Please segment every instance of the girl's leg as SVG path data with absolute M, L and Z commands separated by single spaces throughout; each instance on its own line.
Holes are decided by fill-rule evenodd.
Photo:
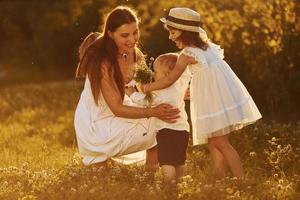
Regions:
M 227 135 L 210 138 L 213 142 L 217 148 L 222 154 L 224 157 L 228 166 L 235 177 L 241 177 L 243 176 L 243 172 L 242 165 L 240 158 L 237 152 L 230 143 L 228 133 Z
M 176 166 L 175 171 L 176 169 L 176 178 L 178 179 L 184 176 L 185 176 L 186 172 L 186 165 L 178 165 L 180 166 Z
M 218 178 L 223 178 L 225 177 L 226 169 L 226 163 L 225 159 L 223 155 L 216 146 L 214 138 L 209 138 L 208 141 L 208 147 L 213 161 L 215 174 L 216 174 Z
M 152 170 L 152 169 L 156 170 L 158 167 L 158 161 L 157 146 L 155 146 L 147 150 L 146 151 L 146 169 L 148 169 Z
M 174 166 L 170 165 L 162 165 L 161 168 L 163 176 L 164 181 L 170 183 L 175 183 L 176 181 L 176 170 Z

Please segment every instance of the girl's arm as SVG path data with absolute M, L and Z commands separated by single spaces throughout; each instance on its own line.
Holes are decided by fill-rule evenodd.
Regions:
M 141 90 L 145 93 L 153 91 L 153 90 L 157 90 L 169 87 L 171 85 L 179 78 L 186 68 L 188 64 L 193 64 L 197 63 L 193 57 L 184 54 L 180 54 L 176 63 L 176 65 L 170 73 L 165 77 L 159 80 L 149 84 L 145 84 L 141 86 Z
M 108 106 L 111 110 L 117 117 L 132 118 L 137 118 L 156 117 L 166 122 L 171 123 L 176 122 L 176 120 L 179 116 L 179 109 L 175 108 L 168 104 L 161 104 L 153 108 L 140 108 L 123 105 L 123 99 L 119 93 L 116 84 L 109 74 L 107 69 L 106 71 L 104 66 L 102 72 L 103 77 L 101 79 L 101 86 L 100 86 L 102 94 Z

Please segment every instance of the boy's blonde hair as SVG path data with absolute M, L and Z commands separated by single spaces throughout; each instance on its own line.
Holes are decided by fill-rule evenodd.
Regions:
M 167 68 L 167 70 L 172 70 L 175 66 L 178 58 L 178 54 L 176 53 L 165 53 L 167 54 L 163 54 L 157 57 L 155 61 L 155 64 L 157 64 L 161 67 Z

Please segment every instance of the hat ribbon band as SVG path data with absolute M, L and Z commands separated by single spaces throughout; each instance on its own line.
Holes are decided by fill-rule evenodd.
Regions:
M 185 20 L 177 18 L 171 16 L 167 16 L 166 18 L 168 21 L 183 25 L 194 26 L 198 26 L 198 28 L 201 24 L 201 22 L 199 21 L 195 21 Z

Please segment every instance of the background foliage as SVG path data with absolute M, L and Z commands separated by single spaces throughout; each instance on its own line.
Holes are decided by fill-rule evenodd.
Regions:
M 268 199 L 272 200 L 285 199 L 289 200 L 300 199 L 300 148 L 299 144 L 300 130 L 299 114 L 300 86 L 299 52 L 300 44 L 299 1 L 293 0 L 161 0 L 144 1 L 138 0 L 0 0 L 0 162 L 0 199 L 90 199 L 209 199 L 213 200 L 226 199 Z M 144 52 L 154 57 L 162 53 L 178 50 L 167 40 L 167 33 L 159 23 L 159 19 L 171 6 L 186 6 L 201 12 L 203 25 L 212 41 L 220 44 L 225 50 L 226 60 L 247 87 L 264 116 L 262 120 L 231 135 L 232 143 L 240 154 L 245 172 L 244 180 L 229 177 L 216 181 L 213 175 L 210 158 L 206 146 L 189 146 L 187 163 L 189 175 L 184 177 L 177 185 L 177 191 L 171 190 L 163 184 L 160 172 L 147 171 L 140 165 L 125 166 L 111 161 L 107 169 L 83 166 L 77 148 L 73 122 L 74 112 L 82 87 L 81 82 L 72 81 L 77 63 L 78 47 L 82 40 L 89 32 L 101 30 L 104 14 L 118 5 L 128 5 L 136 9 L 141 19 L 141 46 Z M 61 81 L 53 81 L 53 79 L 65 79 Z M 278 118 L 287 122 L 277 122 Z
M 166 32 L 160 24 L 159 19 L 172 6 L 183 6 L 193 8 L 201 13 L 203 25 L 212 41 L 220 44 L 225 50 L 226 60 L 249 90 L 264 115 L 274 119 L 299 119 L 300 108 L 297 104 L 300 99 L 300 68 L 298 58 L 300 54 L 300 42 L 299 1 L 293 0 L 195 0 L 152 1 L 132 0 L 43 0 L 1 0 L 0 5 L 0 84 L 9 80 L 17 81 L 21 79 L 29 80 L 43 80 L 53 78 L 72 78 L 74 73 L 77 60 L 77 49 L 83 38 L 91 31 L 101 30 L 102 23 L 104 14 L 117 5 L 128 5 L 136 9 L 141 19 L 141 45 L 145 53 L 151 56 L 156 56 L 162 53 L 176 50 L 174 46 L 168 41 Z

